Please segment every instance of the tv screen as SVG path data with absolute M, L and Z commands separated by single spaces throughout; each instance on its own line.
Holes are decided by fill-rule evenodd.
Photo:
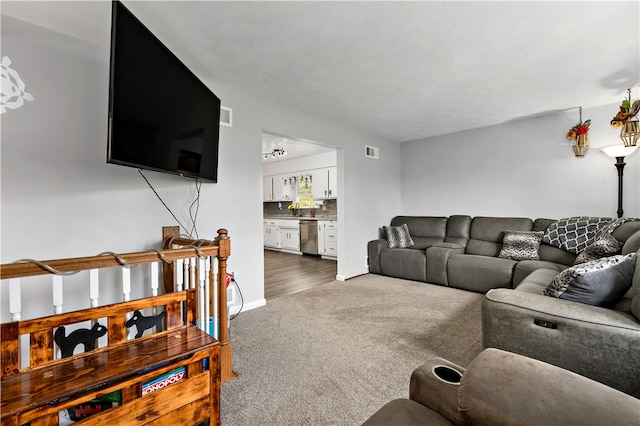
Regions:
M 108 143 L 107 158 L 108 163 L 174 174 L 210 182 L 217 182 L 220 105 L 220 99 L 210 90 L 123 5 L 119 2 L 113 2 L 112 13 Z

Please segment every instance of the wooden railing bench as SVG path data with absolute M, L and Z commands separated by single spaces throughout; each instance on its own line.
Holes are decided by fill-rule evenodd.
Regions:
M 231 346 L 228 339 L 226 302 L 226 261 L 230 253 L 230 242 L 225 229 L 220 229 L 215 241 L 183 239 L 176 235 L 174 227 L 163 228 L 163 250 L 118 255 L 110 252 L 90 257 L 51 260 L 42 262 L 25 259 L 9 264 L 0 265 L 0 280 L 9 285 L 9 309 L 11 321 L 0 324 L 0 424 L 12 426 L 40 426 L 59 425 L 60 413 L 92 411 L 96 399 L 117 396 L 117 405 L 110 407 L 95 406 L 96 411 L 76 422 L 80 425 L 140 425 L 207 424 L 213 426 L 220 424 L 220 384 L 236 376 L 231 369 Z M 26 277 L 42 278 L 47 275 L 52 276 L 54 315 L 22 320 L 20 286 Z M 91 307 L 62 313 L 62 275 L 87 273 Z M 98 268 L 121 268 L 124 301 L 100 306 L 97 299 Z M 151 296 L 130 300 L 130 267 L 144 264 L 150 266 Z M 212 319 L 219 323 L 219 341 L 204 331 Z M 148 385 L 158 379 L 164 379 L 151 390 Z M 157 294 L 162 279 L 165 293 Z M 40 287 L 29 287 L 30 293 Z M 83 346 L 84 352 L 78 353 L 78 348 Z
M 120 405 L 97 413 L 82 421 L 81 425 L 106 424 L 128 425 L 197 423 L 210 419 L 210 424 L 219 424 L 220 358 L 220 343 L 188 321 L 193 321 L 192 309 L 195 305 L 195 289 L 36 319 L 3 324 L 1 329 L 3 352 L 2 366 L 3 370 L 1 418 L 1 425 L 58 425 L 59 412 L 120 390 Z M 53 335 L 53 329 L 64 324 L 107 317 L 108 336 L 112 340 L 122 342 L 21 371 L 17 367 L 17 342 L 21 334 L 31 334 L 31 360 L 36 363 L 52 356 L 50 344 L 38 344 L 39 339 L 44 342 Z M 162 305 L 166 307 L 167 330 L 136 339 L 126 341 L 126 314 L 133 311 Z M 181 367 L 186 367 L 186 376 L 176 383 L 144 396 L 141 390 L 144 383 Z M 181 310 L 182 302 L 186 302 L 187 324 L 182 326 Z

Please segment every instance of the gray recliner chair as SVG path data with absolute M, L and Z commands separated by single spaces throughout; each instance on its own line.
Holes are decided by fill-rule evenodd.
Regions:
M 465 369 L 443 359 L 437 357 L 414 370 L 410 380 L 409 399 L 396 399 L 386 404 L 365 422 L 365 426 L 412 425 L 473 425 L 477 426 L 518 425 L 564 426 L 569 425 L 630 425 L 637 426 L 640 422 L 640 400 L 595 381 L 552 365 L 520 355 L 492 348 L 488 348 L 481 352 Z M 636 376 L 628 380 L 638 380 Z

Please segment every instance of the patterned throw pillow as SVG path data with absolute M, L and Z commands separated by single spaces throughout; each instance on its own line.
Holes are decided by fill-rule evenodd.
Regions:
M 618 255 L 600 259 L 571 267 L 559 273 L 543 292 L 544 295 L 587 304 L 606 307 L 611 306 L 623 297 L 631 287 L 635 268 L 636 254 L 632 253 L 627 255 Z
M 409 232 L 408 225 L 404 224 L 400 226 L 384 226 L 383 228 L 386 234 L 387 248 L 407 248 L 413 246 L 414 242 L 411 237 Z
M 561 219 L 551 224 L 546 230 L 544 235 L 543 242 L 558 248 L 577 254 L 582 251 L 595 240 L 596 235 L 598 235 L 605 225 L 609 224 L 612 220 L 611 218 L 593 217 L 582 217 L 572 217 Z
M 575 265 L 618 254 L 620 254 L 623 244 L 616 239 L 610 234 L 606 234 L 583 250 L 576 258 L 574 264 Z
M 499 254 L 499 257 L 518 261 L 525 260 L 540 260 L 538 250 L 544 234 L 544 231 L 516 231 L 506 230 L 504 233 L 502 249 Z

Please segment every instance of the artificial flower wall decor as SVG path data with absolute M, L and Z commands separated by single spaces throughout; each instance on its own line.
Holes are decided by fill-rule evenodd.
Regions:
M 636 146 L 639 138 L 640 138 L 640 129 L 638 117 L 640 110 L 640 100 L 631 101 L 631 89 L 628 89 L 628 99 L 624 99 L 621 104 L 618 112 L 610 122 L 611 126 L 622 129 L 620 131 L 620 136 L 625 146 Z
M 579 110 L 580 111 L 579 122 L 575 125 L 567 132 L 566 137 L 568 139 L 573 140 L 573 148 L 575 156 L 584 156 L 587 151 L 589 147 L 589 143 L 588 134 L 591 122 L 590 118 L 583 122 L 582 119 L 582 107 L 580 107 Z
M 589 127 L 591 122 L 590 118 L 584 122 L 581 122 L 572 127 L 567 133 L 567 138 L 570 139 L 576 139 L 578 135 L 587 135 L 589 130 Z
M 11 68 L 12 60 L 5 55 L 0 62 L 1 91 L 0 104 L 0 114 L 4 114 L 7 110 L 20 108 L 24 103 L 24 101 L 31 101 L 35 98 L 25 90 L 25 84 L 17 73 L 17 71 Z

